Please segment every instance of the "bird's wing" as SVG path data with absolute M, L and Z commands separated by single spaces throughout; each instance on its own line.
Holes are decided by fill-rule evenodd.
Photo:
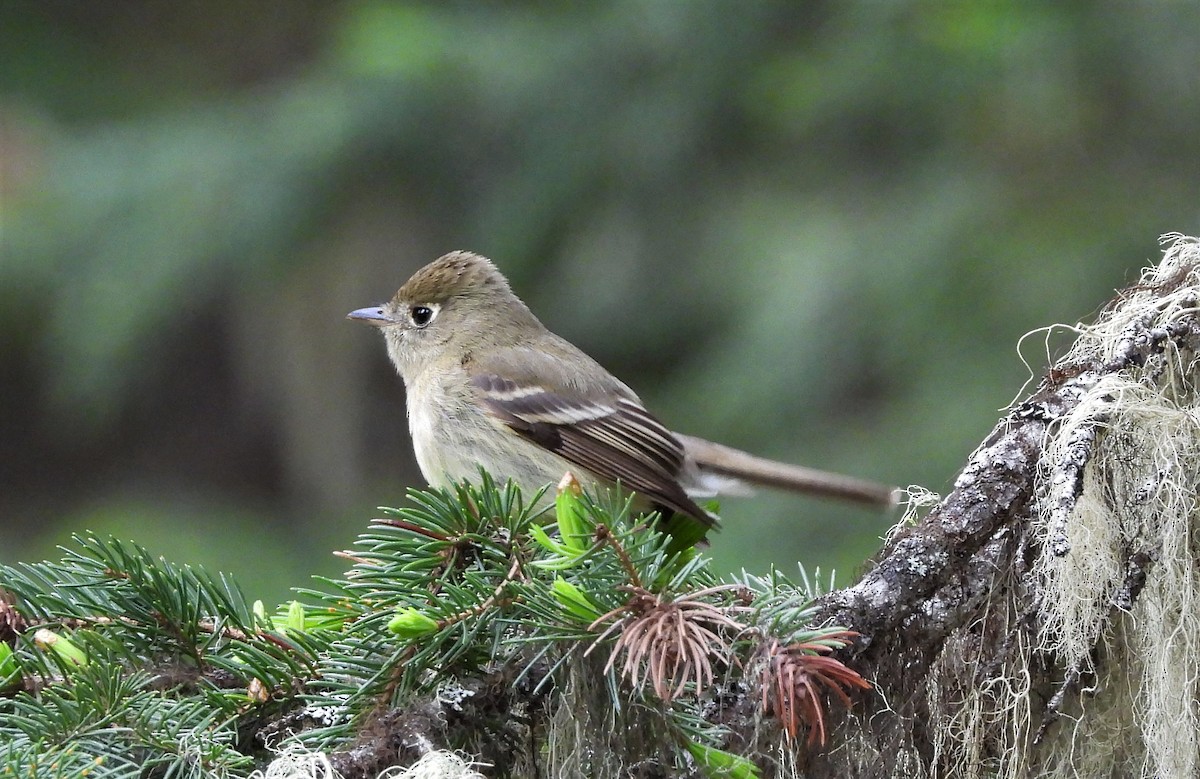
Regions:
M 688 496 L 678 481 L 684 465 L 684 447 L 671 431 L 650 414 L 631 391 L 615 379 L 598 380 L 584 386 L 560 375 L 558 361 L 536 356 L 536 350 L 531 350 L 518 361 L 524 375 L 514 377 L 510 361 L 473 366 L 472 382 L 487 410 L 521 436 L 602 478 L 616 482 L 644 496 L 658 506 L 696 518 L 709 527 L 715 524 L 712 516 Z M 546 361 L 546 370 L 538 371 L 538 361 Z

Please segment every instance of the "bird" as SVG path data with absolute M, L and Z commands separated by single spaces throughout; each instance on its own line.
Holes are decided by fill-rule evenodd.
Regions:
M 491 259 L 465 250 L 443 255 L 414 273 L 387 303 L 351 311 L 346 318 L 379 328 L 385 337 L 388 355 L 404 384 L 410 433 L 421 474 L 432 487 L 443 487 L 479 476 L 480 467 L 502 482 L 510 479 L 526 492 L 557 483 L 569 472 L 588 488 L 619 486 L 633 494 L 640 508 L 691 518 L 704 531 L 717 526 L 717 517 L 697 501 L 756 484 L 886 508 L 894 505 L 899 492 L 885 485 L 763 458 L 694 436 L 673 432 L 647 409 L 636 393 L 584 352 L 545 327 L 520 298 Z

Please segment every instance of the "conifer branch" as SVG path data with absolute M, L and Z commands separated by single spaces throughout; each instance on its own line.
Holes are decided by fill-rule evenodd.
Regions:
M 817 645 L 796 643 L 814 591 L 777 575 L 720 583 L 701 554 L 673 549 L 673 540 L 621 504 L 605 503 L 571 489 L 560 491 L 551 525 L 512 485 L 498 486 L 484 473 L 478 486 L 464 484 L 447 491 L 412 491 L 408 505 L 389 510 L 359 538 L 344 578 L 323 580 L 271 614 L 247 599 L 232 579 L 152 557 L 138 546 L 92 535 L 77 536 L 60 561 L 0 568 L 0 744 L 0 776 L 55 763 L 105 776 L 139 776 L 140 765 L 158 766 L 165 773 L 203 770 L 243 777 L 286 742 L 325 752 L 345 776 L 362 776 L 436 748 L 465 750 L 498 768 L 497 776 L 520 776 L 519 766 L 551 759 L 542 770 L 556 776 L 555 760 L 578 760 L 571 738 L 611 739 L 614 726 L 642 734 L 597 760 L 616 765 L 651 760 L 666 773 L 759 776 L 755 762 L 737 752 L 769 731 L 780 745 L 792 744 L 805 727 L 819 741 L 825 729 L 819 684 L 847 703 L 846 691 L 866 683 L 825 654 L 850 638 L 835 627 L 810 633 Z M 764 646 L 813 656 L 787 666 L 810 670 L 790 691 L 763 671 Z M 554 725 L 585 687 L 598 729 L 567 732 Z M 758 704 L 762 733 L 734 732 L 733 709 Z M 362 762 L 362 740 L 407 744 L 386 759 Z

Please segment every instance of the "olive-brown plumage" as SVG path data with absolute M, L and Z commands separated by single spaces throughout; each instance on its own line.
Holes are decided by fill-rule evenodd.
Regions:
M 476 477 L 481 466 L 500 480 L 511 479 L 528 491 L 558 482 L 566 470 L 591 485 L 608 486 L 618 483 L 638 495 L 648 507 L 685 514 L 711 527 L 715 519 L 694 501 L 743 480 L 886 505 L 894 499 L 890 488 L 766 460 L 700 439 L 674 434 L 646 409 L 634 391 L 577 348 L 545 328 L 517 296 L 492 261 L 470 252 L 450 252 L 416 272 L 386 305 L 354 311 L 348 317 L 380 327 L 386 338 L 389 355 L 406 386 L 409 423 L 419 466 L 430 484 L 441 485 Z

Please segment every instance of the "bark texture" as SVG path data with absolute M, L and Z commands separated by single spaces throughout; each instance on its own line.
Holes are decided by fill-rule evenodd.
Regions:
M 1197 318 L 1199 249 L 1196 240 L 1170 235 L 1164 261 L 1115 298 L 1092 326 L 1080 327 L 1076 346 L 1045 376 L 1031 397 L 1012 408 L 971 457 L 946 498 L 922 520 L 895 533 L 861 581 L 821 599 L 821 618 L 860 632 L 864 640 L 842 659 L 875 683 L 876 689 L 842 724 L 832 748 L 811 758 L 805 777 L 982 776 L 1195 776 L 1197 768 L 1197 625 L 1188 608 L 1197 580 L 1196 454 L 1200 417 L 1196 393 L 1200 330 Z

